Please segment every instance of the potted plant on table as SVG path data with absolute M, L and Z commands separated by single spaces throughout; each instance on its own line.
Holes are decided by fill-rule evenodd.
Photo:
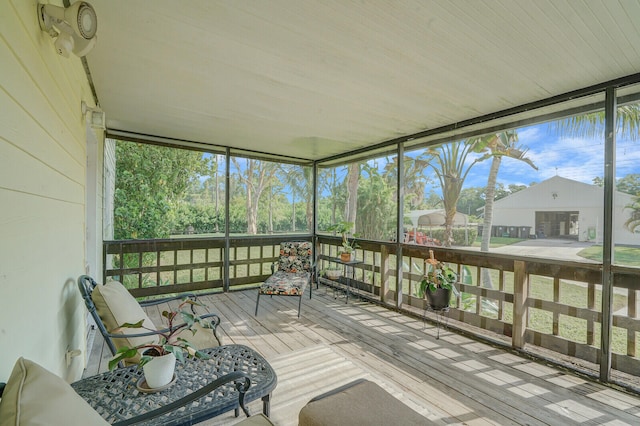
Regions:
M 183 362 L 186 357 L 193 357 L 203 359 L 209 359 L 208 355 L 194 347 L 190 342 L 179 334 L 188 329 L 194 335 L 197 331 L 195 327 L 197 323 L 204 328 L 210 328 L 209 323 L 194 313 L 193 309 L 186 309 L 187 306 L 201 306 L 203 305 L 189 298 L 184 298 L 175 310 L 166 310 L 162 312 L 162 316 L 167 322 L 167 328 L 157 330 L 144 326 L 144 319 L 134 323 L 124 323 L 113 332 L 121 331 L 126 328 L 133 329 L 143 329 L 158 336 L 157 341 L 152 341 L 132 347 L 125 346 L 120 348 L 109 362 L 109 369 L 114 369 L 119 362 L 134 357 L 140 352 L 142 356 L 138 365 L 143 368 L 146 385 L 149 389 L 161 388 L 171 383 L 174 377 L 174 373 L 176 360 Z M 175 324 L 178 319 L 183 320 L 182 324 Z
M 325 268 L 321 271 L 323 275 L 325 275 L 329 280 L 333 280 L 334 281 L 339 279 L 342 275 L 342 269 L 340 266 L 336 265 L 330 265 Z
M 340 233 L 342 237 L 342 244 L 340 257 L 343 262 L 347 262 L 355 260 L 355 250 L 358 246 L 355 239 L 358 235 L 354 234 L 351 240 L 349 240 L 348 235 L 354 227 L 354 223 L 352 222 L 342 221 L 332 225 L 327 229 L 330 231 L 334 231 Z
M 429 259 L 425 259 L 424 266 L 424 276 L 420 283 L 418 294 L 419 297 L 426 297 L 430 307 L 435 310 L 442 310 L 449 307 L 451 292 L 455 289 L 454 284 L 457 280 L 458 276 L 450 267 L 434 258 L 433 250 L 429 250 Z

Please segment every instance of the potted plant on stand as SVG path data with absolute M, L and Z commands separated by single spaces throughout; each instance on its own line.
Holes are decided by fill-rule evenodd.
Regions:
M 338 280 L 342 275 L 342 268 L 343 267 L 332 264 L 332 265 L 328 266 L 321 271 L 322 274 L 325 275 L 327 279 L 334 281 Z
M 157 340 L 131 347 L 126 346 L 120 348 L 109 362 L 109 369 L 114 369 L 119 362 L 134 357 L 140 352 L 141 356 L 139 366 L 143 368 L 145 383 L 139 383 L 137 387 L 151 390 L 157 390 L 167 387 L 176 379 L 174 373 L 176 360 L 183 362 L 185 358 L 191 356 L 196 358 L 205 359 L 210 358 L 207 354 L 198 350 L 187 340 L 179 335 L 187 329 L 194 335 L 197 330 L 194 325 L 198 324 L 205 328 L 209 328 L 209 324 L 193 312 L 184 307 L 189 306 L 203 306 L 190 298 L 184 298 L 176 310 L 163 311 L 162 316 L 167 322 L 168 328 L 157 330 L 143 326 L 144 320 L 133 323 L 123 323 L 116 331 L 120 331 L 125 328 L 136 329 L 144 329 L 157 335 Z M 182 320 L 183 324 L 175 325 L 178 319 Z
M 450 267 L 434 258 L 433 250 L 429 250 L 429 259 L 425 259 L 424 266 L 424 276 L 420 283 L 418 294 L 419 297 L 426 297 L 428 305 L 434 310 L 442 310 L 448 308 L 451 297 L 451 292 L 455 290 L 454 284 L 457 280 L 457 275 Z
M 330 231 L 334 231 L 340 233 L 342 237 L 342 245 L 340 257 L 343 262 L 349 262 L 355 260 L 355 250 L 358 246 L 355 240 L 356 235 L 355 233 L 350 241 L 348 235 L 354 226 L 353 222 L 342 221 L 332 225 L 327 229 Z

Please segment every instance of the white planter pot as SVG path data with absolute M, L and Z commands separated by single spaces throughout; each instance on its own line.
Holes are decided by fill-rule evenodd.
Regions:
M 153 357 L 153 359 L 144 365 L 143 368 L 145 379 L 149 388 L 159 388 L 168 384 L 172 381 L 175 369 L 176 359 L 174 353 L 169 353 L 169 354 L 157 357 Z
M 342 275 L 342 271 L 340 270 L 327 270 L 326 273 L 327 278 L 331 280 L 337 280 Z

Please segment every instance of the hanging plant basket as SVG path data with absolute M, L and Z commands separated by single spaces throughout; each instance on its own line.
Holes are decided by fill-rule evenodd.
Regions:
M 452 269 L 434 258 L 433 250 L 429 250 L 429 259 L 425 259 L 424 264 L 424 277 L 420 283 L 419 292 L 419 296 L 425 298 L 429 306 L 434 310 L 442 310 L 449 307 L 452 292 L 455 289 L 454 284 L 457 280 L 457 275 Z

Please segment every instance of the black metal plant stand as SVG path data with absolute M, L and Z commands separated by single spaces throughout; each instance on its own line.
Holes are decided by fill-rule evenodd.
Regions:
M 426 315 L 427 311 L 433 312 L 437 313 L 436 314 L 437 336 L 436 337 L 437 341 L 439 339 L 440 331 L 440 325 L 443 317 L 444 319 L 444 328 L 448 327 L 449 314 L 450 310 L 448 306 L 444 308 L 440 309 L 434 309 L 427 303 L 425 306 L 423 317 L 423 322 L 426 327 Z

